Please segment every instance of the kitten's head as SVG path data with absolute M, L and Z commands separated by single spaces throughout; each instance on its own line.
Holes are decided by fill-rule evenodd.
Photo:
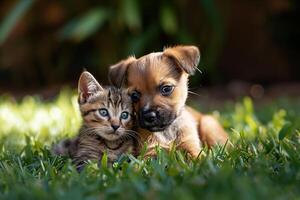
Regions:
M 78 100 L 82 117 L 83 117 L 83 123 L 87 128 L 87 132 L 96 134 L 104 139 L 112 141 L 118 139 L 122 137 L 130 134 L 130 130 L 133 125 L 133 112 L 132 103 L 126 89 L 120 89 L 112 87 L 103 88 L 97 81 L 89 72 L 86 71 L 81 74 L 78 85 L 78 89 L 79 95 Z

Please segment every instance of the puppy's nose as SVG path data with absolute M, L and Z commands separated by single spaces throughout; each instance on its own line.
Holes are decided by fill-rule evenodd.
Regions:
M 112 124 L 111 126 L 114 130 L 115 131 L 121 126 L 119 125 Z
M 143 115 L 144 120 L 149 123 L 153 123 L 155 121 L 157 116 L 156 117 L 156 112 L 154 111 L 146 111 L 148 112 L 144 112 Z

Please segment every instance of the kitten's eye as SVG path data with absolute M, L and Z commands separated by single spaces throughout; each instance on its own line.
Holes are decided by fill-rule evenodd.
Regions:
M 99 114 L 104 117 L 110 116 L 109 115 L 108 110 L 104 108 L 100 109 L 99 110 Z
M 122 112 L 120 117 L 122 118 L 120 119 L 127 119 L 129 117 L 129 113 L 125 111 L 123 112 Z
M 141 94 L 137 91 L 133 91 L 131 95 L 131 98 L 133 102 L 138 102 L 140 98 Z
M 172 91 L 173 93 L 174 87 L 173 85 L 164 85 L 160 87 L 160 92 L 163 96 L 167 96 L 171 95 Z

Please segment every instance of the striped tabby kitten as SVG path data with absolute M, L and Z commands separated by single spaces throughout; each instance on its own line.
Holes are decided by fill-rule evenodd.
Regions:
M 115 161 L 124 153 L 130 153 L 135 154 L 137 142 L 137 135 L 132 130 L 134 123 L 133 109 L 131 100 L 126 91 L 126 90 L 119 89 L 112 87 L 103 88 L 90 73 L 85 71 L 81 74 L 78 85 L 79 96 L 78 101 L 83 120 L 83 124 L 77 137 L 73 139 L 68 139 L 63 141 L 54 147 L 54 152 L 59 155 L 66 155 L 71 157 L 78 170 L 80 171 L 88 159 L 89 160 L 101 160 L 103 153 L 107 151 L 108 160 L 110 164 Z

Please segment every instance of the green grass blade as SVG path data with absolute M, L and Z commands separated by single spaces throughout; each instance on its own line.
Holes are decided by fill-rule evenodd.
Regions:
M 110 14 L 110 12 L 105 8 L 96 8 L 86 13 L 86 14 L 79 18 L 73 19 L 68 23 L 64 26 L 60 32 L 60 37 L 63 39 L 72 39 L 79 42 L 87 38 L 101 28 L 108 19 Z
M 6 17 L 5 17 L 0 26 L 0 45 L 4 42 L 14 27 L 15 27 L 18 22 L 31 7 L 34 1 L 35 0 L 21 0 L 19 1 L 18 1 L 14 8 L 10 11 Z
M 282 140 L 288 135 L 292 132 L 292 124 L 289 122 L 287 122 L 281 129 L 279 132 L 278 136 L 279 140 Z

